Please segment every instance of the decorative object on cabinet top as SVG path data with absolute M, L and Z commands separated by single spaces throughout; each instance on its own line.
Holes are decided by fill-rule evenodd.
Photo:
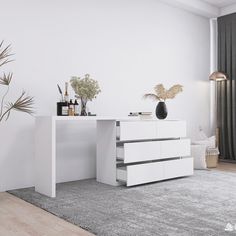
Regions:
M 97 81 L 91 78 L 89 74 L 86 74 L 84 78 L 81 79 L 80 77 L 74 76 L 71 78 L 70 82 L 73 89 L 76 95 L 76 97 L 80 99 L 81 101 L 81 114 L 82 116 L 86 116 L 87 115 L 86 106 L 88 101 L 92 101 L 101 91 L 99 85 Z
M 143 120 L 149 119 L 153 119 L 152 114 L 152 112 L 131 112 L 130 111 L 129 116 L 134 117 L 139 117 L 141 119 L 145 119 Z
M 73 103 L 72 99 L 69 99 L 68 86 L 68 82 L 65 82 L 65 92 L 63 97 L 63 93 L 61 87 L 57 84 L 58 89 L 60 96 L 60 102 L 57 102 L 57 115 L 60 116 L 78 116 L 79 114 L 79 105 L 76 98 L 74 102 Z
M 144 98 L 150 98 L 155 101 L 159 101 L 156 107 L 156 117 L 159 119 L 164 119 L 167 117 L 168 113 L 167 108 L 165 102 L 167 99 L 171 99 L 175 98 L 177 94 L 183 91 L 183 86 L 179 84 L 174 85 L 169 89 L 168 90 L 164 88 L 163 84 L 157 84 L 154 88 L 155 93 L 148 93 L 144 95 Z
M 27 113 L 29 114 L 33 114 L 34 113 L 33 108 L 34 101 L 33 97 L 27 95 L 25 91 L 22 91 L 21 95 L 13 102 L 5 102 L 5 99 L 8 94 L 9 90 L 9 87 L 13 77 L 13 73 L 9 72 L 10 73 L 3 73 L 3 74 L 0 78 L 0 85 L 6 86 L 6 90 L 4 94 L 3 94 L 1 98 L 0 111 L 0 123 L 3 119 L 7 120 L 8 119 L 10 115 L 12 110 L 14 110 Z M 11 58 L 12 55 L 10 51 L 11 51 L 11 45 L 9 45 L 5 47 L 3 45 L 4 41 L 3 40 L 0 44 L 0 67 L 1 67 L 13 61 Z

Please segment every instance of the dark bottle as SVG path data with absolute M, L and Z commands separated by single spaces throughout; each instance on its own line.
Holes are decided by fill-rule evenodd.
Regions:
M 63 102 L 57 102 L 57 116 L 61 116 L 62 114 L 62 108 Z
M 74 114 L 75 116 L 79 116 L 79 105 L 76 99 L 75 98 L 74 107 Z
M 61 106 L 61 115 L 64 116 L 68 116 L 69 114 L 68 102 L 63 102 Z

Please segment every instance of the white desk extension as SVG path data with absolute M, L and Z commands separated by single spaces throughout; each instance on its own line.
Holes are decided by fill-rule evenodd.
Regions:
M 51 197 L 56 197 L 56 167 L 57 155 L 56 151 L 57 143 L 56 135 L 57 131 L 57 126 L 60 122 L 64 122 L 68 123 L 73 122 L 78 122 L 80 125 L 82 120 L 84 122 L 89 122 L 94 121 L 95 123 L 99 120 L 117 120 L 113 117 L 91 116 L 76 116 L 72 117 L 68 116 L 36 116 L 35 123 L 35 190 L 38 192 Z M 128 117 L 120 120 L 134 120 L 138 118 L 130 118 Z M 93 144 L 96 146 L 96 143 Z M 96 147 L 93 148 L 96 150 Z M 96 173 L 93 174 L 96 176 Z M 83 137 L 80 138 L 83 139 Z
M 92 121 L 97 122 L 97 158 L 96 162 L 97 174 L 97 181 L 112 185 L 118 185 L 125 182 L 127 186 L 139 184 L 183 176 L 193 175 L 193 161 L 190 155 L 190 141 L 187 139 L 179 139 L 186 136 L 186 125 L 185 121 L 151 120 L 141 120 L 135 117 L 129 117 L 123 118 L 94 116 L 80 117 L 44 116 L 37 116 L 35 124 L 35 191 L 51 197 L 56 197 L 56 126 L 58 122 L 63 121 Z

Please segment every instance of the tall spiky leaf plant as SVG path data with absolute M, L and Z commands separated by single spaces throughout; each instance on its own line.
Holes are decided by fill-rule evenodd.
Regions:
M 34 101 L 33 97 L 26 95 L 25 91 L 22 91 L 21 95 L 13 102 L 5 102 L 5 100 L 9 91 L 10 85 L 13 77 L 13 73 L 7 73 L 7 74 L 3 72 L 2 76 L 0 76 L 0 86 L 5 86 L 6 88 L 6 92 L 1 95 L 0 93 L 0 122 L 2 122 L 4 118 L 6 120 L 8 119 L 10 115 L 12 110 L 14 110 L 27 113 L 29 114 L 33 114 L 34 113 L 33 108 Z M 11 45 L 4 47 L 3 42 L 4 44 L 3 40 L 0 44 L 0 69 L 5 65 L 13 61 L 11 59 L 12 54 L 10 53 L 11 49 Z

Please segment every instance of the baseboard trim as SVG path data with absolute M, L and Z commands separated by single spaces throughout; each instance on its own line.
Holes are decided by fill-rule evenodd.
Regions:
M 229 163 L 236 164 L 236 160 L 220 159 L 219 158 L 219 162 Z

